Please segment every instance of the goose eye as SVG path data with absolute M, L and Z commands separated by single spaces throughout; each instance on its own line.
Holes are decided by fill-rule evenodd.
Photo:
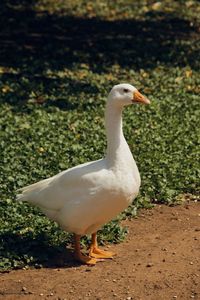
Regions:
M 126 93 L 128 93 L 130 91 L 127 89 L 122 90 Z

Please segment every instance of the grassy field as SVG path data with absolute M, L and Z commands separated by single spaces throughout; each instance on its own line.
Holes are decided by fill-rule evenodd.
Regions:
M 199 103 L 200 79 L 200 1 L 132 1 L 128 0 L 106 1 L 63 0 L 13 1 L 3 0 L 0 4 L 1 35 L 0 40 L 0 211 L 0 268 L 4 270 L 29 266 L 38 266 L 47 264 L 48 260 L 61 252 L 70 240 L 70 236 L 59 229 L 57 225 L 49 221 L 36 209 L 24 203 L 18 203 L 14 201 L 16 189 L 53 175 L 60 171 L 80 163 L 101 158 L 104 153 L 106 145 L 104 126 L 104 107 L 107 94 L 114 84 L 122 82 L 129 82 L 137 87 L 152 100 L 150 107 L 130 107 L 124 111 L 124 127 L 125 135 L 139 167 L 142 179 L 141 193 L 135 204 L 116 220 L 105 226 L 101 233 L 102 241 L 119 242 L 127 232 L 118 225 L 118 219 L 128 216 L 134 216 L 138 207 L 149 206 L 150 202 L 161 202 L 172 204 L 186 197 L 198 199 L 199 193 L 200 162 L 199 144 L 200 136 L 199 123 L 200 107 Z

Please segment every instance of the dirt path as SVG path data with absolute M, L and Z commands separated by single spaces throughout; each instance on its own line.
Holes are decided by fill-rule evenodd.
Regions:
M 110 248 L 118 254 L 115 259 L 98 263 L 95 267 L 81 266 L 74 266 L 62 268 L 31 270 L 20 270 L 0 275 L 0 299 L 10 300 L 27 299 L 71 300 L 75 299 L 86 300 L 92 299 L 101 300 L 114 299 L 131 300 L 131 299 L 140 300 L 153 299 L 151 300 L 179 299 L 183 300 L 188 299 L 200 299 L 200 202 L 174 207 L 158 206 L 152 210 L 140 211 L 139 217 L 130 221 L 126 221 L 125 224 L 129 229 L 129 234 L 127 239 L 123 244 L 113 246 Z

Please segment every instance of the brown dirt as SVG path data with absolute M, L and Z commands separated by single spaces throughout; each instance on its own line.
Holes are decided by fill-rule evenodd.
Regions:
M 151 210 L 141 210 L 138 218 L 124 222 L 129 229 L 129 235 L 125 242 L 109 247 L 118 254 L 114 259 L 100 262 L 95 267 L 81 266 L 71 264 L 64 268 L 52 268 L 14 271 L 5 274 L 1 274 L 0 279 L 1 286 L 0 293 L 0 299 L 11 300 L 25 299 L 29 300 L 36 299 L 61 300 L 65 299 L 69 300 L 78 299 L 84 300 L 95 299 L 103 300 L 107 299 L 138 300 L 153 299 L 151 300 L 179 299 L 183 300 L 188 299 L 200 299 L 200 202 L 175 207 L 157 206 Z

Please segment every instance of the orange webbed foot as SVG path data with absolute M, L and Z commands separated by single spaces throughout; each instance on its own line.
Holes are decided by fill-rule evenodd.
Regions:
M 99 259 L 103 258 L 101 259 L 112 259 L 113 257 L 114 255 L 115 257 L 115 253 L 108 251 L 102 250 L 98 248 L 94 247 L 91 247 L 89 252 L 89 256 L 93 258 Z
M 95 258 L 92 258 L 88 256 L 84 256 L 83 254 L 75 254 L 75 256 L 74 256 L 77 261 L 87 265 L 95 265 L 97 261 Z

